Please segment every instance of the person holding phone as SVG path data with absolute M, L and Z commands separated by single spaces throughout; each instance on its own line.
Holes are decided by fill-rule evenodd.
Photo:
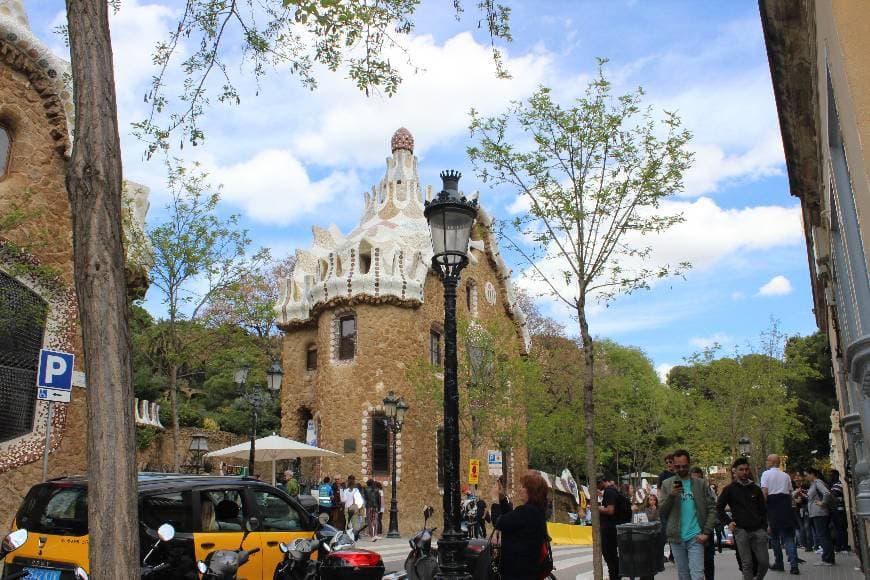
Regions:
M 701 479 L 691 479 L 690 474 L 690 456 L 687 450 L 674 451 L 673 466 L 675 476 L 664 481 L 660 490 L 660 515 L 667 520 L 666 534 L 671 547 L 678 573 L 679 580 L 704 580 L 704 546 L 709 540 L 717 522 L 716 505 L 705 481 Z

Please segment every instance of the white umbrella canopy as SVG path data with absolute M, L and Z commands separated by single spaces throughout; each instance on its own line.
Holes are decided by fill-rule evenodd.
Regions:
M 341 454 L 332 451 L 316 447 L 300 442 L 273 434 L 273 435 L 255 440 L 255 460 L 260 461 L 272 461 L 272 484 L 275 485 L 275 461 L 285 459 L 294 459 L 298 457 L 322 457 L 326 456 L 337 457 Z M 207 453 L 206 457 L 240 458 L 244 459 L 248 458 L 250 451 L 250 441 Z

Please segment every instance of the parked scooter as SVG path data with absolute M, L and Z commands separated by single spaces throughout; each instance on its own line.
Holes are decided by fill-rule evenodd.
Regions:
M 11 552 L 21 547 L 26 543 L 28 536 L 28 531 L 22 528 L 7 534 L 0 545 L 0 562 Z M 5 577 L 4 580 L 8 580 L 22 578 L 26 578 L 28 573 L 26 570 L 21 572 L 15 573 Z
M 285 558 L 276 568 L 273 580 L 381 580 L 384 573 L 384 564 L 380 555 L 376 552 L 355 547 L 355 538 L 349 533 L 337 531 L 325 524 L 328 517 L 324 514 L 318 519 L 321 524 L 314 539 L 298 539 L 288 545 L 283 543 L 279 544 L 280 550 L 285 554 Z M 317 554 L 317 559 L 312 559 L 312 554 Z
M 411 549 L 405 561 L 404 570 L 390 573 L 384 576 L 383 580 L 432 580 L 439 567 L 438 554 L 437 549 L 432 549 L 432 537 L 437 527 L 428 528 L 427 523 L 435 510 L 430 506 L 426 506 L 423 511 L 424 521 L 423 529 L 418 532 L 409 542 Z M 473 580 L 486 580 L 488 576 L 488 564 L 480 558 L 487 545 L 487 539 L 469 539 L 464 552 L 464 558 L 467 570 L 472 574 Z
M 170 523 L 164 523 L 157 530 L 158 539 L 145 555 L 141 563 L 140 578 L 147 578 L 167 568 L 170 565 L 166 562 L 153 565 L 148 562 L 161 543 L 165 543 L 171 541 L 175 535 L 175 529 Z M 89 576 L 82 567 L 77 567 L 74 572 L 75 580 L 89 580 Z
M 248 550 L 243 549 L 245 540 L 251 532 L 256 530 L 259 526 L 257 518 L 251 517 L 245 524 L 245 530 L 238 550 L 217 550 L 208 554 L 205 560 L 197 561 L 197 569 L 202 579 L 231 580 L 236 580 L 238 569 L 248 561 L 250 556 L 260 551 L 259 547 Z

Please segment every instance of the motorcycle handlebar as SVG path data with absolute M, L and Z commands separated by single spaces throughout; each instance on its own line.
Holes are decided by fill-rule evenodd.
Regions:
M 261 550 L 260 548 L 254 548 L 250 550 L 241 550 L 240 553 L 240 560 L 239 558 L 240 565 L 245 563 L 248 561 L 249 557 L 255 554 Z

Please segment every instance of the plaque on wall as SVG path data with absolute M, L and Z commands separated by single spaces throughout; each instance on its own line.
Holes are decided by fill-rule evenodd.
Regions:
M 497 298 L 497 294 L 496 290 L 494 286 L 490 281 L 485 284 L 485 297 L 487 301 L 490 305 L 495 305 Z
M 356 450 L 356 440 L 352 438 L 348 439 L 344 439 L 344 453 L 354 453 Z

